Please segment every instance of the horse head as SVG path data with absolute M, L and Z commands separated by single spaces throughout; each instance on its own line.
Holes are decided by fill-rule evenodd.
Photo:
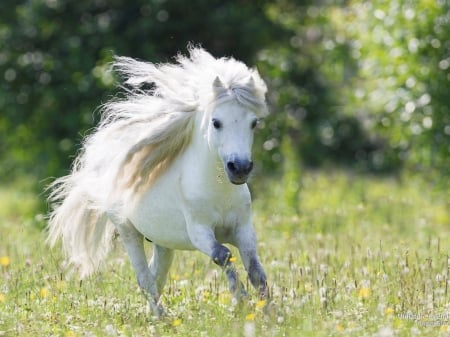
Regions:
M 216 152 L 221 162 L 230 182 L 237 185 L 246 183 L 249 176 L 253 168 L 252 154 L 253 132 L 259 120 L 253 106 L 248 101 L 248 97 L 253 97 L 254 81 L 252 77 L 243 85 L 233 85 L 226 87 L 217 76 L 213 84 L 215 96 L 215 102 L 211 111 L 208 127 L 208 140 L 211 149 Z

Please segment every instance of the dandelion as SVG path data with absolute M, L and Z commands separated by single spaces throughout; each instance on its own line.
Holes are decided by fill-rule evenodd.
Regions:
M 397 318 L 396 317 L 393 321 L 393 324 L 394 328 L 399 329 L 401 329 L 404 325 L 404 320 Z
M 260 309 L 264 308 L 264 307 L 266 304 L 266 300 L 259 300 L 256 304 L 256 308 Z
M 249 321 L 253 321 L 255 319 L 255 315 L 254 313 L 250 313 L 246 315 L 246 320 Z
M 40 289 L 39 293 L 39 297 L 41 298 L 45 298 L 49 295 L 49 291 L 48 288 L 44 287 Z
M 9 266 L 11 261 L 10 260 L 9 256 L 1 256 L 0 259 L 0 265 L 4 267 L 8 267 Z
M 342 332 L 344 329 L 344 327 L 340 324 L 339 323 L 336 327 L 336 329 L 338 332 Z
M 440 332 L 450 332 L 450 327 L 447 325 L 441 325 L 440 328 Z
M 370 296 L 370 292 L 371 294 L 370 288 L 366 287 L 363 287 L 359 289 L 359 293 L 358 294 L 360 298 L 365 299 L 369 298 Z
M 5 294 L 1 293 L 0 294 L 0 303 L 4 303 L 6 298 Z
M 385 314 L 388 315 L 392 315 L 394 313 L 394 309 L 391 307 L 387 307 L 384 311 Z
M 172 322 L 172 326 L 175 327 L 180 326 L 182 322 L 182 320 L 180 319 L 176 319 Z
M 219 294 L 218 299 L 219 303 L 223 305 L 228 305 L 231 301 L 231 294 L 227 292 L 223 292 Z
M 237 258 L 233 256 L 229 258 L 229 261 L 232 262 L 236 262 L 237 260 Z
M 204 290 L 206 291 L 203 291 L 202 295 L 203 301 L 207 301 L 211 296 L 211 294 L 208 290 Z

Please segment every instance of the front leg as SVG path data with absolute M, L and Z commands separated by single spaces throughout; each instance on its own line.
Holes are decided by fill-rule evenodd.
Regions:
M 188 226 L 188 234 L 192 244 L 199 250 L 207 255 L 218 265 L 224 270 L 228 280 L 230 292 L 238 299 L 246 295 L 243 284 L 239 281 L 236 270 L 233 264 L 230 260 L 232 255 L 229 249 L 218 242 L 215 237 L 214 232 L 210 227 L 204 225 L 192 224 Z
M 156 283 L 157 290 L 157 294 L 161 296 L 166 281 L 169 269 L 172 263 L 174 254 L 173 250 L 154 244 L 153 251 L 153 255 L 149 267 L 150 272 Z
M 261 264 L 257 253 L 256 242 L 256 237 L 252 224 L 236 227 L 234 240 L 238 248 L 244 265 L 249 277 L 250 281 L 254 287 L 258 290 L 259 294 L 262 299 L 268 299 L 269 295 L 266 275 Z

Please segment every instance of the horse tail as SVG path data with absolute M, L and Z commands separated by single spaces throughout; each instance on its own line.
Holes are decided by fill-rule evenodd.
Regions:
M 53 247 L 59 239 L 61 239 L 64 252 L 70 263 L 78 269 L 81 277 L 83 278 L 89 275 L 98 268 L 101 262 L 105 259 L 112 247 L 113 239 L 115 233 L 115 229 L 105 213 L 90 199 L 87 192 L 82 188 L 82 184 L 75 184 L 77 172 L 58 179 L 50 185 L 49 189 L 51 192 L 48 198 L 53 208 L 48 221 L 48 235 L 47 242 Z

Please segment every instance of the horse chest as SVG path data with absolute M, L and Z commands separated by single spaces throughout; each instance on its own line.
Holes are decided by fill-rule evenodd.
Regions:
M 128 215 L 128 217 L 137 229 L 148 239 L 159 245 L 175 249 L 193 249 L 187 231 L 188 222 L 193 222 L 211 226 L 219 242 L 227 242 L 237 226 L 247 221 L 250 210 L 250 202 L 249 195 L 244 191 L 223 191 L 217 190 L 207 193 L 198 189 L 187 193 L 180 193 L 178 189 L 156 184 L 153 189 L 143 196 Z
M 250 204 L 251 206 L 250 196 L 246 187 L 241 186 L 230 189 L 224 189 L 210 190 L 209 193 L 194 193 L 185 199 L 186 206 L 186 210 L 199 222 L 210 225 L 215 228 L 218 227 L 234 227 L 242 221 L 242 219 L 247 217 L 250 212 Z

